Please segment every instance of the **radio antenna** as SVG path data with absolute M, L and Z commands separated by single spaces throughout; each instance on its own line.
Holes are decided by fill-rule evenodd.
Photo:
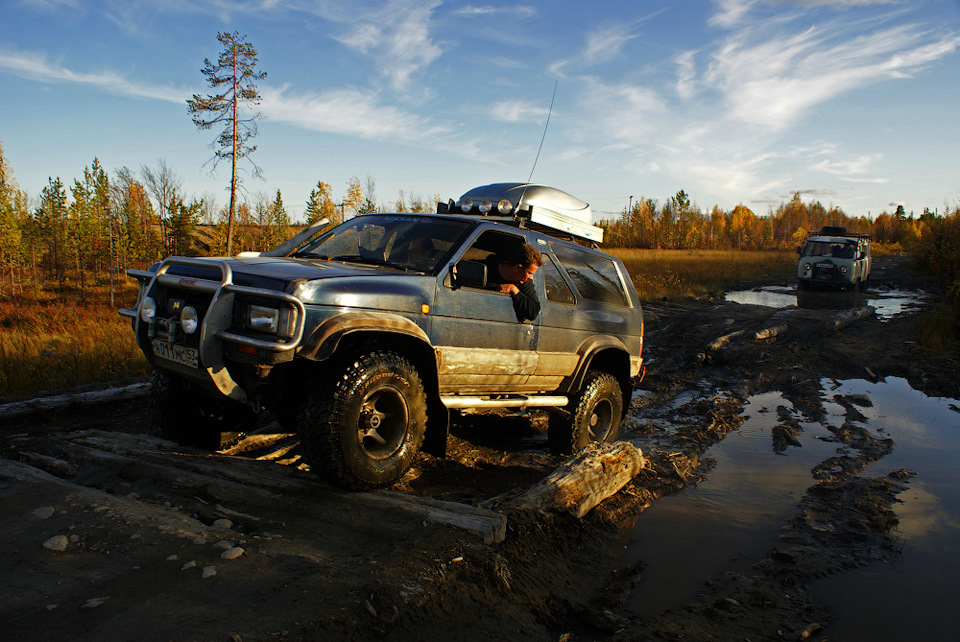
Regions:
M 557 80 L 554 88 L 548 113 L 543 132 L 537 154 L 536 155 L 534 163 L 527 181 L 528 184 L 532 178 L 532 177 L 542 149 L 553 108 L 558 82 Z

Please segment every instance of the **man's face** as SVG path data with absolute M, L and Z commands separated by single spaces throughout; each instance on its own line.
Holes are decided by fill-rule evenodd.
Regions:
M 525 282 L 533 277 L 539 267 L 536 265 L 525 266 L 521 264 L 516 265 L 509 265 L 507 272 L 504 276 L 512 282 L 520 284 Z

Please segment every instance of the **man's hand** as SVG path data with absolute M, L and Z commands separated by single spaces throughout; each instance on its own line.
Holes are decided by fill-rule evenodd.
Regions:
M 501 283 L 498 290 L 502 293 L 512 294 L 518 294 L 520 291 L 516 285 L 512 283 Z

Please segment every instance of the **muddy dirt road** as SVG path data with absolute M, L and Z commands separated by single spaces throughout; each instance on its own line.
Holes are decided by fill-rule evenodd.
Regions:
M 635 395 L 620 435 L 642 449 L 649 464 L 628 486 L 580 520 L 565 514 L 534 515 L 508 508 L 510 500 L 563 462 L 548 452 L 544 414 L 458 416 L 445 460 L 424 456 L 398 486 L 384 493 L 348 493 L 321 483 L 300 465 L 296 437 L 278 433 L 277 425 L 264 416 L 260 429 L 227 451 L 211 454 L 176 446 L 154 436 L 146 397 L 0 419 L 0 640 L 137 640 L 522 639 L 526 640 L 675 639 L 830 639 L 830 605 L 813 602 L 806 589 L 813 579 L 895 555 L 893 501 L 911 483 L 908 469 L 877 479 L 859 473 L 896 447 L 892 440 L 863 426 L 859 409 L 870 401 L 855 397 L 834 399 L 822 381 L 896 376 L 929 395 L 959 398 L 957 355 L 924 353 L 915 340 L 921 312 L 880 320 L 865 309 L 777 309 L 706 300 L 646 304 L 648 373 Z M 743 423 L 742 408 L 749 395 L 777 390 L 808 418 L 822 417 L 826 397 L 843 406 L 848 420 L 830 429 L 840 453 L 814 467 L 815 482 L 797 503 L 795 513 L 748 574 L 726 572 L 708 581 L 695 601 L 652 617 L 636 618 L 622 606 L 645 564 L 623 565 L 623 537 L 639 512 L 662 496 L 709 477 L 711 465 L 703 451 Z M 873 288 L 929 289 L 923 281 L 908 277 L 899 259 L 878 260 Z M 801 418 L 786 412 L 771 432 L 771 449 L 795 447 Z

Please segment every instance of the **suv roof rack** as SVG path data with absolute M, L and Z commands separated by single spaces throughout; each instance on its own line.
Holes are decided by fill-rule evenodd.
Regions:
M 538 228 L 548 234 L 561 233 L 596 243 L 602 242 L 604 229 L 592 224 L 592 210 L 588 204 L 558 189 L 538 184 L 522 183 L 495 183 L 471 189 L 455 202 L 451 199 L 448 203 L 438 203 L 437 213 L 490 217 Z
M 813 237 L 831 237 L 850 238 L 860 240 L 871 240 L 871 235 L 867 233 L 848 232 L 844 226 L 824 226 L 818 231 L 814 231 L 808 232 L 808 238 Z

